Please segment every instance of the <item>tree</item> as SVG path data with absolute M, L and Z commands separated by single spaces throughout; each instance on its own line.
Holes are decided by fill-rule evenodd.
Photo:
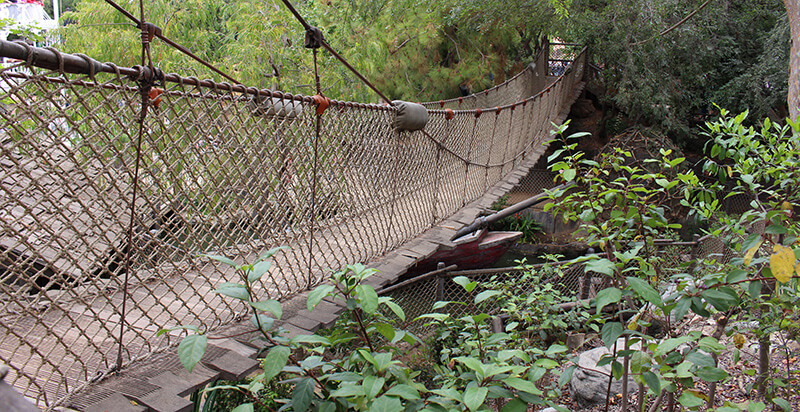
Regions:
M 714 117 L 714 103 L 738 112 L 749 109 L 752 121 L 769 116 L 776 120 L 786 117 L 787 71 L 789 48 L 789 30 L 783 2 L 779 0 L 749 0 L 712 2 L 685 22 L 665 34 L 660 34 L 699 8 L 702 2 L 637 0 L 626 2 L 591 0 L 576 0 L 571 10 L 570 33 L 574 40 L 589 45 L 594 59 L 604 67 L 603 76 L 608 89 L 610 101 L 635 120 L 657 125 L 668 131 L 673 139 L 699 152 L 704 142 L 695 140 L 696 133 L 705 121 Z
M 466 85 L 477 91 L 490 87 L 522 69 L 531 59 L 542 39 L 553 34 L 566 13 L 567 1 L 541 0 L 534 2 L 515 0 L 512 8 L 505 2 L 448 1 L 428 2 L 417 0 L 350 0 L 332 2 L 310 1 L 297 3 L 298 9 L 308 22 L 322 30 L 328 43 L 385 93 L 392 98 L 415 101 L 447 98 L 459 95 L 459 86 Z M 312 53 L 303 47 L 304 29 L 279 1 L 227 0 L 154 0 L 146 4 L 146 19 L 160 27 L 165 35 L 248 85 L 278 88 L 295 93 L 314 94 Z M 102 0 L 82 0 L 75 11 L 64 16 L 72 23 L 63 29 L 64 51 L 85 53 L 95 58 L 123 65 L 138 64 L 139 36 L 138 29 Z M 332 98 L 376 102 L 376 95 L 324 50 L 319 54 L 323 91 Z M 195 62 L 157 40 L 152 45 L 154 63 L 163 70 L 201 77 L 219 78 Z
M 800 0 L 785 0 L 785 4 L 789 21 L 791 33 L 791 51 L 790 58 L 788 103 L 791 118 L 796 120 L 800 115 L 800 39 L 800 9 Z

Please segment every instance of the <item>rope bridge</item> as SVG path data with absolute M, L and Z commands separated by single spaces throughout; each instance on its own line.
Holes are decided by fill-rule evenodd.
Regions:
M 238 280 L 232 271 L 213 263 L 201 254 L 225 255 L 240 263 L 251 261 L 270 248 L 286 245 L 262 280 L 261 297 L 284 300 L 323 281 L 329 268 L 370 261 L 400 247 L 481 196 L 522 162 L 537 158 L 557 116 L 564 109 L 583 76 L 586 56 L 582 51 L 554 77 L 545 50 L 532 65 L 507 82 L 488 91 L 458 99 L 424 103 L 430 119 L 423 130 L 413 132 L 396 129 L 397 106 L 346 102 L 163 73 L 149 66 L 121 67 L 50 49 L 0 41 L 0 55 L 21 61 L 0 71 L 0 200 L 0 359 L 11 367 L 9 379 L 22 394 L 51 409 L 107 372 L 117 370 L 177 343 L 176 335 L 155 336 L 160 328 L 192 324 L 211 330 L 241 319 L 249 308 L 212 292 L 221 282 Z M 145 90 L 143 79 L 156 79 Z

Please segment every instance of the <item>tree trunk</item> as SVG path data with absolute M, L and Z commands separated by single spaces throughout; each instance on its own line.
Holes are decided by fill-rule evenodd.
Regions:
M 787 11 L 789 21 L 791 42 L 789 75 L 788 106 L 791 119 L 796 120 L 800 117 L 800 0 L 784 0 Z

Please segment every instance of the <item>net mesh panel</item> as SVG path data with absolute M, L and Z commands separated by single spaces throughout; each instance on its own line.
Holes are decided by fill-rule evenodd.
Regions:
M 441 300 L 459 302 L 464 304 L 450 304 L 437 311 L 448 313 L 455 317 L 477 314 L 477 307 L 473 304 L 475 296 L 485 289 L 481 282 L 498 281 L 518 282 L 523 276 L 524 270 L 539 271 L 544 270 L 542 263 L 523 269 L 518 267 L 462 271 L 456 271 L 427 277 L 421 276 L 419 282 L 412 282 L 383 295 L 391 297 L 406 310 L 406 320 L 402 322 L 398 320 L 398 326 L 423 336 L 433 332 L 432 326 L 427 325 L 424 319 L 413 321 L 419 315 L 432 312 L 434 303 Z M 554 273 L 552 269 L 542 276 L 541 284 L 549 283 L 565 297 L 573 300 L 594 298 L 598 291 L 610 286 L 610 279 L 605 275 L 594 272 L 586 272 L 584 263 L 570 264 L 566 262 L 558 262 L 550 265 L 561 269 Z M 665 279 L 678 272 L 686 272 L 693 253 L 699 258 L 708 258 L 725 257 L 720 262 L 729 260 L 736 253 L 716 238 L 708 237 L 693 245 L 689 242 L 677 242 L 658 245 L 655 252 L 662 261 L 658 269 Z M 476 281 L 480 284 L 470 293 L 452 280 L 457 276 L 465 276 L 471 281 Z M 533 285 L 519 285 L 519 294 L 523 295 L 531 291 Z
M 575 58 L 582 50 L 582 46 L 574 44 L 562 43 L 550 43 L 548 46 L 549 51 L 548 56 L 548 76 L 559 76 L 565 73 Z
M 166 82 L 157 107 L 151 106 L 145 120 L 132 241 L 128 242 L 141 98 L 137 83 L 120 74 L 77 75 L 22 65 L 0 70 L 2 206 L 0 210 L 0 359 L 12 368 L 8 380 L 26 396 L 51 408 L 116 362 L 117 347 L 123 345 L 123 366 L 177 343 L 175 335 L 156 336 L 158 329 L 191 324 L 213 330 L 239 319 L 248 308 L 213 292 L 220 283 L 239 280 L 236 273 L 202 254 L 225 255 L 239 263 L 250 262 L 271 247 L 285 245 L 291 248 L 277 254 L 258 291 L 260 298 L 285 299 L 324 280 L 325 269 L 376 259 L 412 239 L 479 196 L 506 176 L 528 153 L 548 139 L 547 131 L 582 77 L 583 59 L 575 69 L 523 104 L 496 112 L 457 111 L 451 120 L 441 108 L 430 110 L 429 137 L 420 132 L 398 132 L 393 128 L 394 108 L 334 101 L 321 118 L 320 134 L 316 135 L 316 107 L 308 96 L 254 97 L 228 91 L 220 84 L 194 85 L 191 78 Z M 493 91 L 472 97 L 475 107 L 494 107 L 535 95 L 530 69 Z M 120 340 L 126 248 L 131 252 L 125 334 Z

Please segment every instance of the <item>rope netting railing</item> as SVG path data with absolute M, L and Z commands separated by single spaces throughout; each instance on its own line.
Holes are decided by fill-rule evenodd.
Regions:
M 546 264 L 542 263 L 518 267 L 466 270 L 459 271 L 453 266 L 426 274 L 386 289 L 378 294 L 392 297 L 394 301 L 406 309 L 406 321 L 396 320 L 399 326 L 415 333 L 425 335 L 432 331 L 425 320 L 415 320 L 421 315 L 433 312 L 433 304 L 439 301 L 457 302 L 437 311 L 445 311 L 455 317 L 476 315 L 480 309 L 474 303 L 474 298 L 492 284 L 499 289 L 501 283 L 514 284 L 518 295 L 524 296 L 535 288 L 550 284 L 553 290 L 569 301 L 594 298 L 600 290 L 610 286 L 610 278 L 606 275 L 585 270 L 585 264 L 562 261 Z M 690 263 L 696 260 L 720 264 L 728 262 L 736 253 L 717 238 L 709 235 L 690 241 L 677 241 L 665 240 L 656 243 L 654 252 L 660 260 L 659 270 L 664 280 L 677 273 L 692 273 L 698 266 Z M 460 275 L 480 284 L 469 292 L 452 280 Z M 490 315 L 499 315 L 498 311 L 489 308 Z
M 548 63 L 548 48 L 544 47 L 536 56 L 534 60 L 524 70 L 501 84 L 480 92 L 461 97 L 438 101 L 426 102 L 421 104 L 430 109 L 436 109 L 469 110 L 490 108 L 507 105 L 513 103 L 520 103 L 530 98 L 546 88 L 549 82 L 547 78 L 549 74 Z
M 391 106 L 335 101 L 161 73 L 148 67 L 122 68 L 87 57 L 0 41 L 0 55 L 22 61 L 0 72 L 0 151 L 1 206 L 0 213 L 0 359 L 11 367 L 8 378 L 24 395 L 50 408 L 97 378 L 177 343 L 175 335 L 155 336 L 160 328 L 192 324 L 211 330 L 241 319 L 248 309 L 212 292 L 222 282 L 236 280 L 232 271 L 213 263 L 202 254 L 226 255 L 239 263 L 251 261 L 266 250 L 282 244 L 291 248 L 278 254 L 260 289 L 263 298 L 285 299 L 322 282 L 327 269 L 376 259 L 418 235 L 482 195 L 549 139 L 551 124 L 569 101 L 583 73 L 585 55 L 579 55 L 571 69 L 545 88 L 522 99 L 510 94 L 507 101 L 479 110 L 429 110 L 430 120 L 422 132 L 398 131 L 394 125 L 397 109 Z M 142 117 L 143 79 L 156 79 L 148 88 L 147 115 Z M 138 188 L 134 204 L 134 182 Z

